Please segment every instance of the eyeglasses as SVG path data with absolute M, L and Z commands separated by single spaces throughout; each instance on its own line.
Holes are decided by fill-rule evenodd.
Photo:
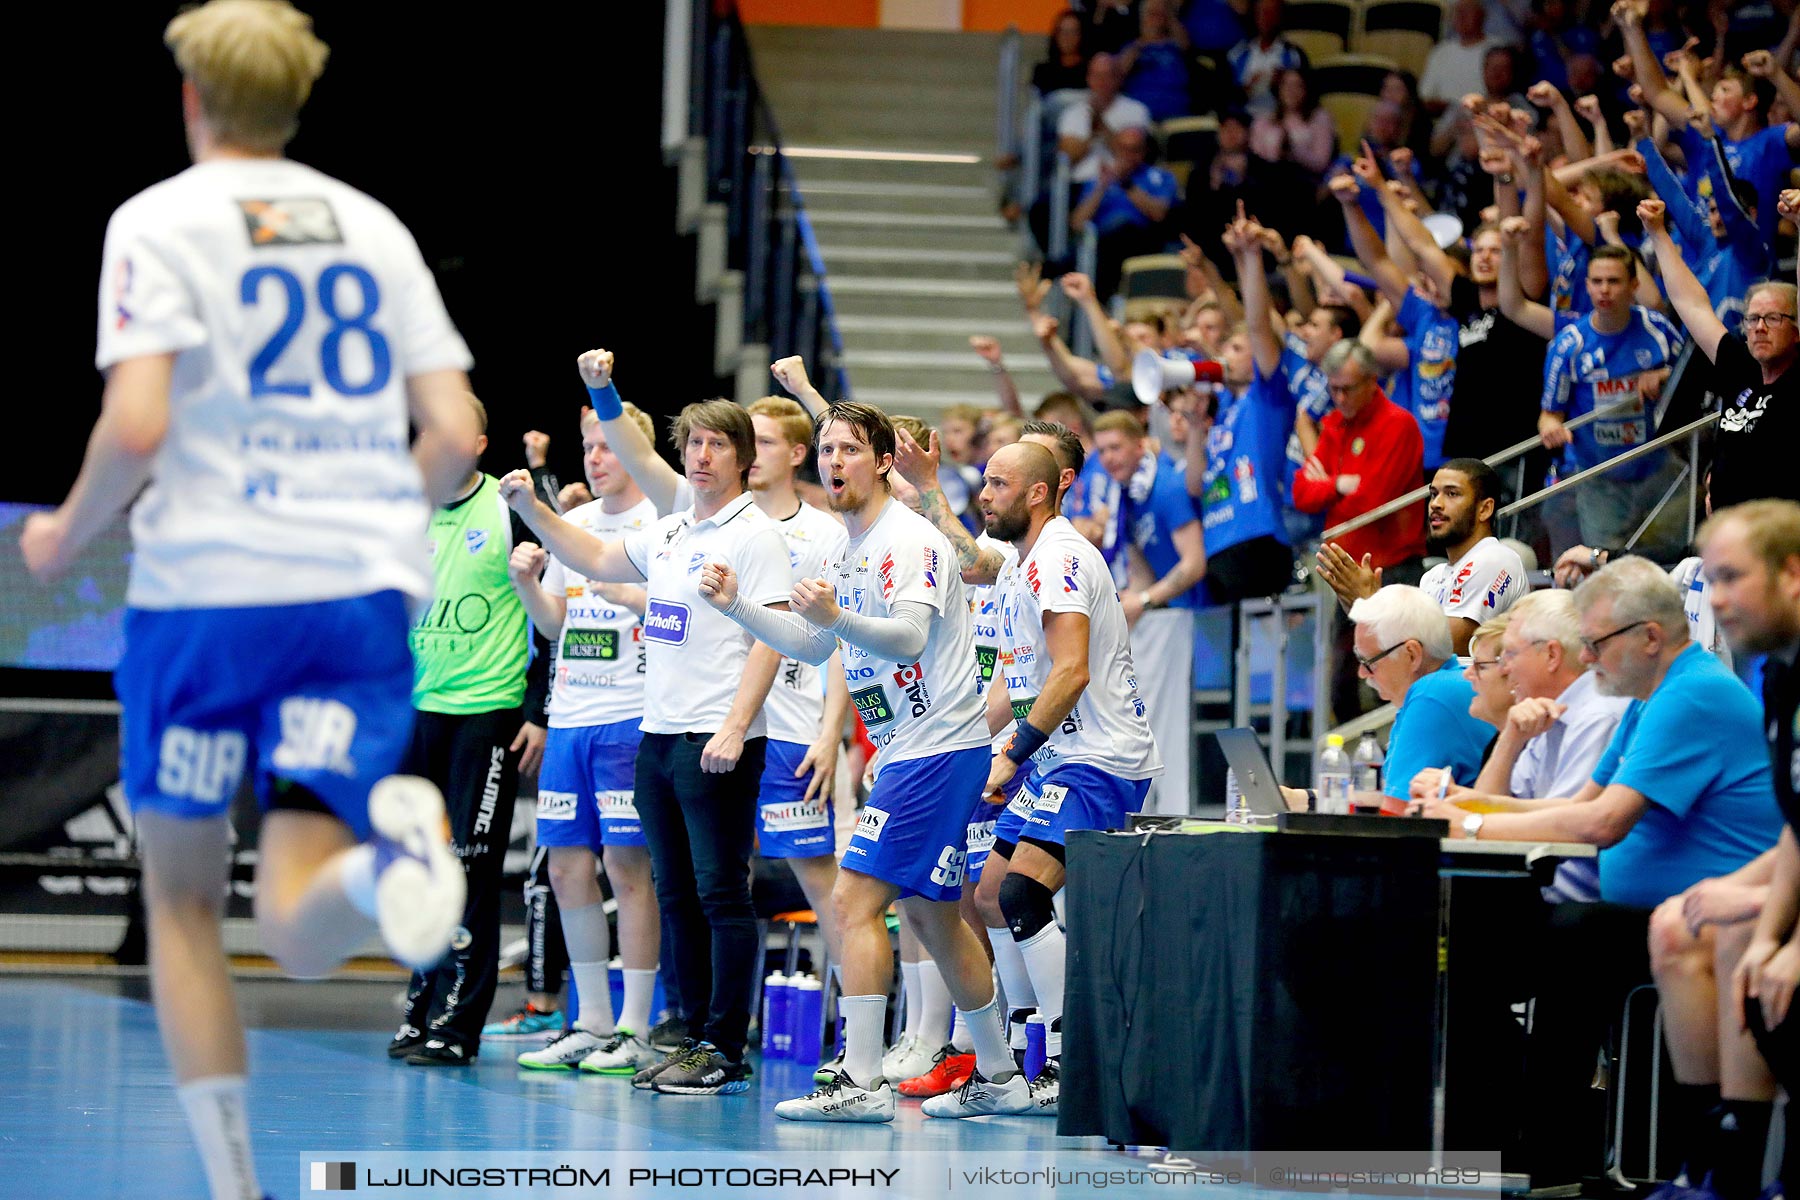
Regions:
M 1771 327 L 1776 326 L 1783 322 L 1796 323 L 1796 317 L 1785 313 L 1768 313 L 1766 314 L 1745 314 L 1742 318 L 1743 325 L 1747 328 Z
M 1470 670 L 1477 679 L 1481 677 L 1484 671 L 1499 666 L 1499 659 L 1480 659 L 1470 658 Z
M 1358 655 L 1354 656 L 1361 670 L 1371 673 L 1377 663 L 1405 645 L 1410 639 L 1403 639 L 1402 641 L 1391 646 L 1368 658 Z
M 1640 620 L 1627 625 L 1595 639 L 1581 638 L 1581 645 L 1589 654 L 1598 656 L 1601 647 L 1610 640 L 1630 631 L 1651 623 L 1647 620 Z
M 1519 656 L 1524 653 L 1524 649 L 1503 649 L 1500 653 L 1497 661 L 1502 664 L 1509 664 Z M 1545 639 L 1537 639 L 1527 643 L 1527 647 L 1537 647 L 1547 644 Z

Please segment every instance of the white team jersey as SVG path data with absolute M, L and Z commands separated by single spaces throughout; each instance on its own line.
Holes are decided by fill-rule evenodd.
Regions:
M 861 539 L 850 539 L 824 575 L 835 586 L 839 607 L 868 617 L 889 618 L 892 604 L 909 601 L 928 603 L 939 615 L 931 621 L 925 648 L 915 663 L 899 663 L 879 658 L 840 639 L 839 648 L 852 699 L 876 748 L 878 770 L 889 762 L 922 758 L 989 745 L 984 706 L 976 688 L 974 648 L 964 591 L 951 543 L 928 521 L 892 499 Z
M 768 736 L 773 740 L 811 745 L 819 736 L 823 717 L 824 680 L 820 668 L 797 659 L 783 658 L 767 700 Z M 792 517 L 773 523 L 787 545 L 791 585 L 805 578 L 818 578 L 823 563 L 840 558 L 848 536 L 844 526 L 825 511 L 803 503 Z
M 969 609 L 972 621 L 977 668 L 976 676 L 978 693 L 984 695 L 996 670 L 1000 640 L 1000 603 L 996 585 L 968 585 Z M 1011 546 L 982 533 L 975 540 L 981 549 L 990 549 L 1003 556 L 1010 552 Z
M 1718 630 L 1710 599 L 1710 582 L 1702 571 L 1703 561 L 1698 555 L 1683 560 L 1669 570 L 1670 578 L 1682 592 L 1684 608 L 1691 638 L 1730 667 L 1734 665 L 1730 647 Z
M 756 508 L 749 493 L 740 494 L 706 520 L 697 519 L 692 508 L 677 511 L 624 538 L 625 552 L 646 581 L 648 597 L 642 635 L 647 647 L 647 679 L 642 730 L 659 734 L 718 731 L 728 715 L 742 680 L 753 636 L 702 598 L 698 589 L 699 569 L 709 561 L 724 562 L 736 573 L 739 594 L 748 604 L 765 605 L 787 601 L 792 591 L 785 547 L 772 522 Z M 766 736 L 765 712 L 759 707 L 744 737 Z
M 1451 617 L 1462 617 L 1481 623 L 1506 611 L 1519 598 L 1529 593 L 1530 586 L 1522 560 L 1515 551 L 1501 544 L 1497 538 L 1490 536 L 1479 540 L 1459 562 L 1440 564 L 1425 573 L 1419 586 Z
M 580 728 L 637 719 L 643 714 L 646 654 L 639 615 L 627 607 L 609 602 L 600 593 L 600 587 L 552 556 L 539 586 L 548 594 L 565 600 L 566 615 L 557 643 L 548 720 L 551 728 Z M 653 503 L 646 499 L 618 513 L 604 512 L 602 500 L 578 506 L 563 515 L 568 522 L 604 540 L 616 540 L 649 527 L 657 518 Z
M 1024 561 L 1010 546 L 998 580 L 1002 639 L 1000 663 L 1015 719 L 1025 719 L 1047 681 L 1053 665 L 1044 642 L 1043 612 L 1082 612 L 1089 618 L 1089 682 L 1071 712 L 1032 758 L 1043 771 L 1064 764 L 1087 764 L 1122 779 L 1143 780 L 1162 774 L 1163 765 L 1148 724 L 1138 688 L 1125 616 L 1102 554 L 1063 517 L 1048 521 Z
M 140 193 L 115 211 L 108 226 L 100 291 L 97 365 L 104 370 L 128 359 L 174 353 L 170 427 L 152 463 L 152 482 L 131 513 L 135 545 L 127 603 L 151 609 L 268 605 L 343 598 L 395 588 L 422 599 L 432 591 L 425 536 L 430 509 L 409 446 L 407 377 L 472 365 L 412 237 L 392 213 L 371 198 L 302 164 L 283 159 L 228 159 L 199 164 Z

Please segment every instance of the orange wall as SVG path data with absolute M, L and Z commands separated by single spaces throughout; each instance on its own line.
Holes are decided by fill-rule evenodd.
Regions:
M 1069 6 L 1064 0 L 965 0 L 963 29 L 967 30 L 996 32 L 1003 31 L 1009 24 L 1016 25 L 1025 34 L 1047 34 L 1056 15 Z
M 738 0 L 738 6 L 743 20 L 748 24 L 829 26 L 873 29 L 880 26 L 880 0 Z M 962 28 L 971 31 L 999 32 L 1012 23 L 1028 34 L 1047 33 L 1056 14 L 1069 5 L 1062 0 L 964 0 Z

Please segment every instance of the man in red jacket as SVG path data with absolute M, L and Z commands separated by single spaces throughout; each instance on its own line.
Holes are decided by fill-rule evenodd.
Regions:
M 1290 489 L 1295 508 L 1308 513 L 1325 512 L 1328 529 L 1366 513 L 1418 487 L 1422 476 L 1423 438 L 1414 415 L 1390 401 L 1376 382 L 1377 366 L 1371 350 L 1347 338 L 1329 349 L 1321 363 L 1335 408 L 1323 418 L 1315 452 L 1295 475 Z M 1321 546 L 1317 560 L 1319 574 L 1340 594 L 1366 594 L 1384 583 L 1419 583 L 1425 545 L 1422 506 L 1410 506 Z M 1333 706 L 1339 721 L 1354 717 L 1363 708 L 1355 672 L 1339 671 L 1333 685 Z M 1352 662 L 1347 649 L 1340 646 L 1339 662 Z M 1340 642 L 1349 626 L 1340 620 Z M 1373 588 L 1349 587 L 1366 582 Z

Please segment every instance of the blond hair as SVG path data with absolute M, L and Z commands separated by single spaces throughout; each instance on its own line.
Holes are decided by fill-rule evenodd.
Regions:
M 772 395 L 763 397 L 750 405 L 747 410 L 752 417 L 763 416 L 775 421 L 782 436 L 791 445 L 811 446 L 814 423 L 802 406 L 790 398 Z
M 489 420 L 485 405 L 474 393 L 464 391 L 462 395 L 478 419 L 480 433 L 485 436 L 488 432 Z
M 1092 431 L 1095 435 L 1105 432 L 1112 431 L 1121 432 L 1132 438 L 1142 439 L 1145 435 L 1145 428 L 1136 415 L 1122 410 L 1112 410 L 1102 415 L 1093 422 Z
M 622 415 L 637 426 L 647 440 L 654 442 L 654 427 L 652 419 L 649 415 L 630 402 L 621 402 Z M 598 425 L 599 420 L 591 408 L 583 406 L 580 422 L 580 426 L 584 436 L 590 424 Z
M 924 421 L 917 417 L 909 414 L 900 414 L 891 416 L 892 423 L 897 430 L 903 430 L 921 446 L 927 446 L 931 431 Z
M 185 79 L 195 86 L 208 126 L 219 141 L 248 150 L 278 153 L 295 134 L 299 113 L 325 66 L 330 50 L 312 31 L 312 19 L 283 0 L 212 0 L 176 16 L 166 27 L 164 39 Z
M 1511 622 L 1512 614 L 1510 610 L 1501 613 L 1479 625 L 1471 635 L 1468 644 L 1472 653 L 1476 643 L 1498 642 Z
M 1729 524 L 1739 524 L 1752 554 L 1763 563 L 1770 575 L 1779 574 L 1789 559 L 1800 556 L 1800 504 L 1788 500 L 1762 499 L 1724 508 L 1711 515 L 1698 531 L 1695 544 L 1703 550 L 1720 529 Z

